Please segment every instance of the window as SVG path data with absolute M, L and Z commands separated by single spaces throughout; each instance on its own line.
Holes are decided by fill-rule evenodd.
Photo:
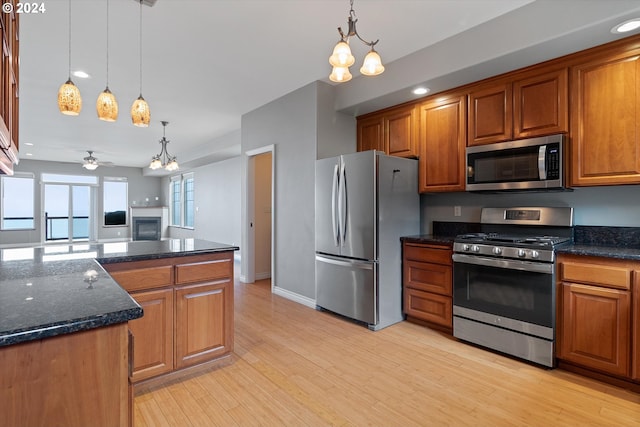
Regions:
M 194 177 L 193 172 L 181 175 L 172 177 L 170 181 L 170 196 L 171 200 L 170 205 L 171 210 L 170 214 L 172 226 L 189 228 L 193 228 L 195 223 L 195 213 L 194 204 L 195 200 L 194 183 Z
M 1 230 L 10 230 L 34 229 L 34 178 L 33 174 L 19 174 L 17 173 L 13 176 L 2 176 L 0 183 L 2 199 L 1 211 L 2 213 Z
M 126 178 L 104 177 L 103 188 L 103 199 L 104 221 L 104 226 L 123 226 L 127 224 L 128 189 L 128 184 Z

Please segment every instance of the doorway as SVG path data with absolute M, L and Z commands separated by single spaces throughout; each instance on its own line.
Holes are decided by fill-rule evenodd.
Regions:
M 274 258 L 274 197 L 275 155 L 274 146 L 270 145 L 262 148 L 246 152 L 247 157 L 246 180 L 247 185 L 246 200 L 246 249 L 243 253 L 242 260 L 243 282 L 252 283 L 256 280 L 271 278 L 272 291 L 276 283 L 275 279 Z
M 91 220 L 90 187 L 85 185 L 57 184 L 44 184 L 44 242 L 59 241 L 90 240 Z

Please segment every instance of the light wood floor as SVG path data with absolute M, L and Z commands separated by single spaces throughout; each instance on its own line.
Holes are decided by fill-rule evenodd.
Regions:
M 252 284 L 235 283 L 235 350 L 231 364 L 158 387 L 137 389 L 135 401 L 135 426 L 404 426 L 640 426 L 640 395 L 557 369 L 546 370 L 459 342 L 450 337 L 414 324 L 403 322 L 376 332 L 271 294 L 269 281 Z

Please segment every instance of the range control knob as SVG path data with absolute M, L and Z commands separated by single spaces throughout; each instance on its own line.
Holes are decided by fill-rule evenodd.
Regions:
M 470 250 L 470 246 L 467 244 L 463 244 L 462 246 L 462 250 L 467 252 L 468 251 Z
M 471 251 L 474 252 L 478 253 L 480 250 L 479 246 L 478 245 L 474 245 L 471 247 Z
M 538 251 L 534 250 L 531 253 L 531 257 L 535 259 L 539 258 L 539 254 L 540 255 Z
M 496 255 L 501 255 L 503 251 L 501 247 L 495 247 L 492 249 L 492 253 Z
M 526 251 L 523 249 L 519 249 L 517 254 L 518 256 L 519 257 L 524 258 L 526 255 Z

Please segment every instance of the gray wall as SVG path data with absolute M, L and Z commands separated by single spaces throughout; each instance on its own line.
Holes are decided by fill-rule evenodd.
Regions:
M 572 192 L 481 194 L 469 193 L 430 194 L 421 196 L 421 224 L 423 233 L 430 233 L 432 229 L 432 221 L 447 221 L 480 222 L 480 208 L 485 207 L 532 206 L 568 206 L 574 208 L 574 217 L 576 225 L 630 226 L 640 227 L 640 186 L 635 185 L 615 186 L 576 188 Z M 461 217 L 454 217 L 454 206 L 461 206 Z
M 275 250 L 274 255 L 274 286 L 302 297 L 315 300 L 315 263 L 314 259 L 315 245 L 315 194 L 315 161 L 317 157 L 355 151 L 355 119 L 334 111 L 333 87 L 325 83 L 314 82 L 242 116 L 242 153 L 271 145 L 275 146 L 274 212 L 275 222 L 273 233 Z M 246 224 L 246 201 L 243 197 L 242 223 Z M 243 195 L 246 195 L 246 172 L 243 172 Z M 247 226 L 243 225 L 243 242 L 247 241 Z M 242 270 L 244 275 L 247 268 L 243 257 Z
M 141 168 L 117 167 L 99 167 L 94 171 L 88 171 L 79 164 L 28 160 L 24 159 L 16 167 L 14 172 L 27 172 L 34 173 L 36 182 L 34 207 L 36 216 L 34 230 L 0 231 L 0 244 L 14 244 L 18 245 L 25 244 L 41 244 L 41 225 L 42 219 L 40 214 L 42 209 L 40 178 L 41 173 L 51 173 L 73 175 L 88 175 L 102 177 L 106 176 L 113 177 L 126 177 L 128 182 L 128 190 L 129 206 L 133 205 L 144 206 L 146 197 L 150 200 L 149 205 L 162 205 L 161 188 L 161 179 L 157 177 L 143 177 Z M 130 237 L 130 227 L 102 227 L 102 220 L 103 205 L 102 182 L 100 178 L 99 182 L 100 186 L 97 193 L 97 213 L 98 219 L 97 240 L 122 239 Z M 155 197 L 160 197 L 159 201 L 155 201 Z
M 237 156 L 232 158 L 191 169 L 183 169 L 180 173 L 194 172 L 195 202 L 196 209 L 194 229 L 185 229 L 177 227 L 169 227 L 169 236 L 173 238 L 196 238 L 239 246 L 241 235 L 240 227 L 241 171 L 241 157 Z M 170 177 L 164 177 L 162 181 L 163 198 L 169 203 L 169 183 Z

